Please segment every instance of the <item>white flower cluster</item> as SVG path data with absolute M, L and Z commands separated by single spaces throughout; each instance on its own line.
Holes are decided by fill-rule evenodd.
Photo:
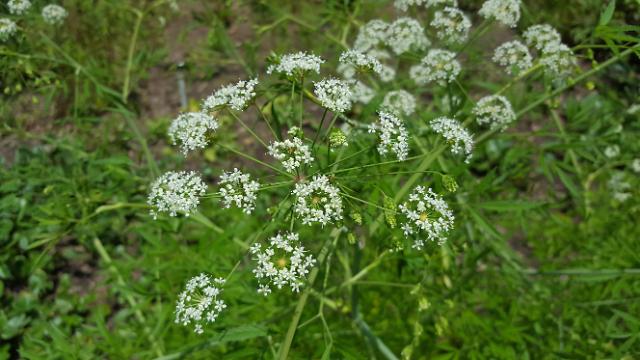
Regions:
M 436 35 L 439 39 L 444 40 L 450 43 L 461 43 L 467 40 L 470 28 L 471 28 L 471 22 L 467 16 L 460 10 L 454 7 L 447 7 L 442 10 L 436 11 L 431 25 L 436 31 Z
M 254 97 L 256 95 L 255 88 L 257 86 L 258 82 L 257 78 L 249 80 L 242 80 L 234 85 L 227 85 L 217 90 L 204 101 L 203 108 L 205 112 L 210 112 L 226 106 L 238 111 L 243 110 Z
M 17 30 L 17 26 L 15 22 L 9 19 L 5 18 L 0 18 L 0 41 L 5 41 L 15 34 Z
M 150 213 L 155 220 L 159 212 L 168 212 L 170 216 L 176 216 L 178 212 L 182 212 L 187 216 L 196 209 L 199 203 L 199 197 L 204 195 L 207 187 L 196 172 L 190 172 L 182 171 L 180 172 L 168 172 L 164 174 L 153 183 L 148 198 L 148 203 L 151 208 Z
M 465 162 L 468 164 L 471 158 L 474 145 L 473 139 L 470 133 L 456 120 L 445 117 L 440 117 L 431 121 L 431 128 L 437 133 L 443 136 L 451 146 L 451 152 L 456 155 L 461 154 L 465 154 L 466 156 Z
M 281 162 L 286 171 L 290 172 L 294 172 L 304 164 L 309 164 L 314 161 L 309 148 L 299 137 L 293 137 L 282 141 L 273 141 L 268 147 L 268 154 Z
M 402 89 L 398 90 L 392 91 L 386 94 L 380 107 L 387 112 L 393 113 L 397 115 L 403 115 L 407 116 L 411 115 L 415 112 L 416 106 L 416 102 L 415 97 L 408 92 Z
M 43 8 L 41 14 L 45 22 L 51 25 L 57 25 L 62 23 L 68 15 L 67 11 L 62 7 L 58 5 L 54 4 L 49 4 Z
M 511 103 L 503 96 L 497 95 L 491 95 L 480 99 L 474 107 L 472 113 L 476 116 L 476 120 L 479 125 L 489 125 L 491 129 L 504 129 L 505 127 L 516 119 L 516 115 L 513 110 Z
M 365 52 L 385 42 L 389 25 L 387 22 L 379 19 L 374 19 L 361 26 L 354 44 L 354 49 L 355 49 L 361 52 Z
M 391 152 L 395 153 L 399 160 L 405 160 L 409 152 L 408 137 L 408 133 L 401 120 L 391 113 L 381 111 L 379 114 L 379 120 L 376 124 L 371 124 L 369 128 L 369 133 L 378 133 L 379 143 L 377 148 L 380 155 L 384 156 Z
M 607 186 L 613 194 L 613 198 L 617 201 L 621 203 L 626 201 L 633 195 L 630 191 L 632 187 L 630 183 L 625 179 L 626 175 L 623 171 L 615 171 L 612 175 L 608 182 L 607 181 Z
M 229 208 L 234 205 L 241 209 L 246 214 L 251 214 L 255 208 L 256 194 L 259 189 L 260 184 L 257 181 L 251 180 L 250 175 L 243 173 L 236 168 L 231 172 L 223 172 L 220 178 L 219 184 L 221 187 L 219 191 L 225 208 Z
M 492 60 L 501 66 L 505 67 L 506 72 L 511 75 L 512 74 L 522 72 L 528 70 L 532 65 L 532 57 L 527 47 L 519 41 L 515 40 L 513 41 L 506 42 L 496 48 Z
M 481 16 L 487 19 L 493 19 L 509 27 L 515 27 L 520 18 L 520 0 L 486 0 L 483 4 L 479 12 Z
M 392 50 L 396 54 L 401 54 L 411 50 L 417 51 L 424 50 L 430 43 L 425 34 L 422 25 L 417 20 L 406 17 L 399 18 L 389 25 L 384 41 Z
M 339 189 L 331 184 L 328 177 L 324 175 L 317 175 L 309 182 L 301 182 L 296 184 L 292 193 L 296 198 L 294 210 L 297 216 L 301 218 L 304 225 L 308 225 L 312 223 L 319 223 L 323 225 L 342 219 L 342 200 L 339 194 Z
M 571 49 L 563 43 L 553 43 L 546 46 L 542 51 L 542 56 L 540 59 L 540 63 L 545 67 L 545 71 L 551 75 L 560 78 L 568 77 L 573 71 L 576 65 L 576 59 Z
M 533 47 L 539 51 L 541 51 L 549 45 L 554 44 L 561 43 L 561 37 L 557 30 L 551 26 L 547 24 L 537 24 L 529 27 L 523 34 L 525 41 L 528 45 Z
M 347 111 L 351 108 L 351 102 L 352 94 L 348 83 L 342 80 L 332 78 L 314 82 L 314 93 L 320 101 L 322 105 L 332 111 L 341 113 Z
M 431 49 L 421 61 L 419 65 L 412 66 L 410 70 L 410 77 L 419 85 L 423 85 L 432 82 L 446 83 L 454 81 L 461 71 L 461 64 L 455 59 L 456 54 L 450 51 L 439 49 Z
M 267 69 L 268 74 L 275 72 L 286 74 L 288 76 L 300 76 L 307 72 L 311 72 L 312 71 L 319 74 L 321 65 L 325 61 L 319 57 L 313 54 L 308 54 L 305 52 L 299 52 L 297 53 L 289 54 L 282 56 L 277 64 L 271 64 Z
M 372 71 L 380 75 L 382 71 L 382 65 L 377 58 L 367 54 L 360 52 L 356 50 L 351 49 L 345 51 L 341 54 L 339 58 L 339 62 L 345 66 L 353 68 L 353 71 L 362 70 Z
M 194 333 L 202 334 L 204 324 L 215 322 L 219 315 L 227 306 L 223 300 L 219 299 L 225 279 L 221 278 L 214 278 L 204 273 L 190 279 L 187 283 L 184 291 L 179 295 L 176 307 L 176 316 L 175 323 L 187 326 L 194 323 Z
M 414 242 L 412 247 L 419 250 L 425 245 L 427 241 L 436 241 L 440 246 L 445 242 L 447 233 L 453 228 L 454 222 L 454 216 L 448 205 L 441 196 L 433 192 L 431 188 L 426 188 L 422 186 L 417 186 L 409 196 L 408 201 L 399 205 L 400 213 L 406 217 L 406 221 L 401 226 L 405 236 L 410 237 L 414 237 Z
M 173 121 L 168 130 L 168 134 L 172 144 L 180 146 L 181 150 L 184 155 L 198 148 L 204 148 L 209 144 L 206 135 L 209 130 L 215 131 L 219 126 L 218 122 L 210 115 L 200 112 L 189 112 L 181 114 Z
M 614 145 L 610 145 L 605 148 L 604 153 L 607 158 L 611 159 L 615 158 L 619 156 L 621 151 L 619 146 L 615 144 Z
M 569 47 L 562 43 L 560 33 L 548 24 L 538 24 L 530 27 L 523 33 L 523 37 L 528 45 L 533 47 L 541 54 L 540 63 L 545 67 L 545 71 L 552 76 L 563 78 L 571 74 L 576 66 L 576 59 L 572 51 Z
M 397 9 L 403 11 L 407 11 L 410 6 L 419 6 L 424 5 L 427 7 L 433 7 L 446 5 L 447 6 L 457 6 L 457 0 L 395 0 L 394 5 Z
M 32 5 L 30 1 L 28 0 L 9 0 L 7 4 L 9 12 L 12 14 L 17 15 L 21 15 L 25 13 L 29 10 Z
M 365 104 L 369 103 L 375 96 L 375 91 L 360 81 L 356 80 L 352 80 L 349 82 L 350 86 L 351 96 L 351 100 L 355 102 L 359 102 Z
M 637 173 L 640 173 L 640 158 L 637 158 L 632 161 L 631 166 L 632 170 Z
M 315 265 L 316 261 L 311 255 L 305 255 L 305 250 L 303 246 L 299 244 L 299 234 L 289 232 L 283 235 L 279 234 L 270 238 L 265 249 L 258 243 L 253 244 L 249 250 L 255 257 L 257 265 L 253 272 L 259 282 L 258 293 L 266 296 L 271 293 L 271 285 L 281 289 L 285 286 L 289 286 L 293 292 L 298 292 L 310 270 L 309 269 Z

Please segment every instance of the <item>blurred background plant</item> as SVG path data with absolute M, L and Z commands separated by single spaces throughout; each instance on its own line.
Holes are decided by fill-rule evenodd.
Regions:
M 151 221 L 145 203 L 148 184 L 163 169 L 198 168 L 206 179 L 233 165 L 216 147 L 186 161 L 168 142 L 166 130 L 177 111 L 196 109 L 199 100 L 219 86 L 259 72 L 269 54 L 311 49 L 335 62 L 338 41 L 352 40 L 358 22 L 378 17 L 390 20 L 397 16 L 390 1 L 251 1 L 179 2 L 66 0 L 59 3 L 70 13 L 61 26 L 45 25 L 39 12 L 48 2 L 33 1 L 32 9 L 24 15 L 2 14 L 18 23 L 17 35 L 0 44 L 1 88 L 0 121 L 0 358 L 272 358 L 287 329 L 295 303 L 288 294 L 258 299 L 250 281 L 224 289 L 234 308 L 201 337 L 174 324 L 174 304 L 185 279 L 206 270 L 231 269 L 243 251 L 241 245 L 263 227 L 259 218 L 218 211 L 218 203 L 204 200 L 200 210 L 210 216 Z M 518 358 L 634 358 L 640 351 L 640 232 L 636 225 L 639 215 L 640 99 L 637 53 L 615 64 L 546 104 L 511 128 L 478 145 L 473 166 L 446 169 L 458 184 L 457 231 L 445 247 L 407 258 L 391 255 L 361 259 L 357 245 L 330 258 L 331 275 L 345 286 L 311 296 L 290 354 L 294 358 Z M 570 6 L 556 1 L 525 2 L 518 31 L 542 21 L 557 27 L 576 52 L 585 71 L 640 41 L 638 1 L 575 0 Z M 252 140 L 245 130 L 221 126 L 217 138 L 251 145 Z M 469 50 L 463 69 L 477 73 L 473 60 L 487 55 L 482 43 Z M 483 1 L 458 1 L 466 14 L 476 14 Z M 474 89 L 497 90 L 496 79 L 487 73 L 486 82 L 471 84 Z M 375 268 L 354 275 L 354 261 L 377 264 Z M 353 315 L 353 296 L 358 296 L 359 309 L 368 329 Z M 493 46 L 512 35 L 495 33 L 486 40 Z M 523 89 L 517 89 L 521 106 L 534 98 Z M 220 225 L 236 224 L 231 232 Z M 321 313 L 324 321 L 309 321 Z M 373 113 L 375 105 L 360 111 Z

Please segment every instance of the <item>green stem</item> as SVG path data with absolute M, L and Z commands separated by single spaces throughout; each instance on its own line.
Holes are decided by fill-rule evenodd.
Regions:
M 320 266 L 328 256 L 331 243 L 331 239 L 327 239 L 320 252 L 318 259 L 318 266 L 314 267 L 310 273 L 306 287 L 299 299 L 293 314 L 293 317 L 291 321 L 285 338 L 279 350 L 278 357 L 279 360 L 283 360 L 287 359 L 292 343 L 295 334 L 303 311 L 305 307 L 313 285 L 318 275 Z M 332 232 L 332 236 L 334 237 L 333 242 L 335 244 L 340 235 L 340 230 L 334 229 Z
M 263 147 L 268 148 L 268 145 L 243 121 L 230 109 L 228 111 L 245 129 L 246 130 L 260 143 Z
M 292 178 L 295 176 L 264 162 L 252 156 L 232 148 L 225 145 L 220 145 L 221 147 L 226 149 L 249 160 L 256 162 L 256 163 L 264 166 L 273 170 L 282 175 Z
M 137 17 L 135 24 L 128 51 L 127 62 L 125 70 L 125 77 L 123 86 L 122 91 L 122 101 L 126 104 L 128 99 L 130 82 L 132 65 L 133 61 L 134 54 L 139 32 L 145 13 L 136 9 L 137 10 L 133 10 Z

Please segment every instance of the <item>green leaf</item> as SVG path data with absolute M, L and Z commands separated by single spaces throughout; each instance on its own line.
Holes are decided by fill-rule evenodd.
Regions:
M 602 13 L 601 13 L 599 21 L 599 25 L 603 26 L 608 24 L 612 18 L 612 17 L 614 13 L 616 2 L 615 0 L 611 0 L 608 5 Z

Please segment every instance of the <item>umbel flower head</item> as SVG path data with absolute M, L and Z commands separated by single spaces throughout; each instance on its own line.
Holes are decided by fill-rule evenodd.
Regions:
M 389 25 L 387 22 L 379 19 L 374 19 L 361 26 L 355 41 L 354 42 L 354 49 L 355 49 L 361 52 L 366 52 L 380 44 L 385 42 Z
M 223 172 L 220 178 L 219 184 L 221 187 L 219 191 L 225 208 L 229 208 L 233 205 L 241 209 L 246 214 L 251 214 L 255 208 L 256 194 L 260 185 L 257 181 L 251 180 L 250 175 L 243 173 L 236 168 L 231 172 Z
M 208 145 L 207 134 L 208 131 L 215 131 L 219 125 L 217 121 L 211 116 L 205 113 L 199 112 L 190 112 L 181 114 L 173 121 L 168 130 L 168 134 L 172 144 L 179 145 L 184 156 L 189 152 L 199 148 L 203 148 Z
M 300 287 L 304 284 L 304 280 L 316 261 L 311 255 L 305 255 L 305 250 L 303 246 L 299 244 L 299 234 L 290 232 L 283 234 L 278 234 L 270 238 L 267 245 L 264 249 L 260 244 L 256 243 L 251 246 L 250 251 L 255 257 L 257 265 L 253 272 L 259 282 L 258 293 L 266 296 L 272 292 L 271 286 L 274 286 L 279 289 L 288 286 L 295 292 L 299 292 Z
M 454 7 L 447 7 L 442 10 L 436 11 L 433 21 L 432 20 L 431 25 L 436 31 L 436 36 L 440 39 L 450 43 L 462 43 L 468 38 L 469 30 L 471 27 L 471 22 L 467 16 L 460 10 Z
M 9 0 L 7 4 L 9 12 L 14 15 L 21 15 L 27 12 L 30 8 L 32 4 L 29 0 Z
M 422 186 L 417 186 L 409 196 L 408 201 L 399 205 L 400 213 L 407 219 L 400 225 L 406 237 L 412 237 L 414 241 L 412 247 L 419 250 L 425 245 L 427 241 L 436 241 L 440 246 L 445 242 L 447 233 L 453 228 L 454 222 L 454 216 L 447 203 L 443 200 L 441 196 L 433 192 L 431 188 L 426 188 Z
M 387 29 L 386 35 L 384 39 L 386 45 L 390 47 L 395 54 L 401 54 L 411 50 L 417 51 L 424 50 L 430 43 L 425 34 L 422 25 L 417 20 L 407 17 L 402 17 L 391 23 Z
M 43 8 L 41 14 L 45 22 L 51 25 L 57 25 L 62 23 L 68 15 L 67 11 L 62 7 L 58 5 L 54 4 L 49 4 Z
M 294 172 L 304 164 L 311 164 L 314 160 L 310 151 L 309 146 L 304 144 L 300 138 L 294 137 L 281 141 L 275 141 L 268 146 L 268 154 L 281 162 L 286 171 L 290 172 Z
M 0 41 L 4 42 L 5 41 L 6 41 L 17 32 L 17 27 L 16 23 L 9 19 L 5 18 L 0 18 Z
M 324 226 L 328 223 L 334 222 L 342 219 L 342 200 L 339 194 L 339 189 L 331 184 L 328 177 L 324 175 L 315 175 L 311 181 L 297 183 L 292 193 L 295 197 L 294 213 L 301 219 L 304 225 L 308 225 L 314 223 L 319 223 Z
M 496 95 L 492 95 L 480 99 L 474 107 L 472 111 L 476 118 L 477 123 L 481 125 L 489 125 L 493 129 L 503 129 L 517 118 L 510 103 L 504 96 Z
M 195 333 L 199 334 L 203 334 L 203 325 L 215 322 L 219 315 L 227 306 L 223 300 L 218 298 L 223 290 L 225 279 L 221 278 L 214 278 L 207 274 L 202 273 L 190 279 L 187 283 L 184 291 L 179 294 L 175 312 L 176 316 L 175 323 L 185 326 L 193 324 Z
M 244 110 L 248 104 L 256 95 L 255 88 L 258 83 L 257 78 L 249 80 L 242 80 L 234 85 L 227 85 L 217 90 L 205 100 L 202 107 L 206 113 L 217 110 L 224 107 L 229 107 L 235 110 Z
M 382 65 L 377 58 L 367 54 L 360 52 L 356 50 L 351 49 L 345 51 L 340 55 L 339 60 L 341 64 L 354 68 L 354 72 L 359 71 L 372 71 L 379 75 L 382 71 Z
M 479 12 L 481 16 L 487 19 L 493 19 L 509 27 L 515 27 L 520 18 L 520 0 L 486 0 L 483 4 Z
M 419 6 L 424 5 L 427 7 L 448 6 L 452 6 L 457 7 L 457 0 L 395 0 L 394 5 L 396 8 L 402 11 L 407 11 L 410 6 Z
M 305 52 L 297 52 L 299 53 L 288 54 L 281 57 L 276 64 L 271 64 L 267 69 L 267 73 L 270 74 L 276 72 L 284 74 L 290 77 L 299 77 L 304 76 L 305 73 L 310 72 L 319 73 L 321 64 L 325 62 L 320 57 L 313 54 L 308 54 Z
M 551 76 L 559 78 L 564 78 L 572 74 L 576 65 L 576 58 L 571 49 L 567 46 L 561 43 L 551 43 L 542 50 L 542 56 L 540 59 L 540 63 L 544 66 L 545 72 Z
M 413 66 L 410 70 L 410 75 L 418 85 L 423 85 L 432 82 L 436 82 L 445 83 L 454 81 L 461 71 L 460 63 L 455 59 L 456 54 L 450 51 L 439 49 L 431 49 L 421 61 L 421 64 Z
M 457 155 L 462 154 L 466 155 L 465 163 L 469 163 L 471 158 L 474 144 L 471 134 L 456 120 L 445 117 L 440 117 L 431 121 L 430 125 L 433 130 L 444 137 L 451 147 L 451 152 Z
M 557 44 L 561 43 L 561 37 L 557 30 L 551 26 L 547 24 L 537 24 L 529 27 L 523 34 L 526 44 L 533 47 L 539 51 L 541 51 L 549 45 L 552 44 Z
M 392 91 L 386 94 L 380 107 L 387 112 L 393 113 L 397 115 L 403 115 L 407 116 L 411 115 L 415 112 L 416 106 L 416 102 L 415 97 L 408 92 L 401 89 L 399 90 Z
M 153 183 L 148 198 L 148 203 L 151 207 L 150 213 L 155 220 L 159 212 L 167 212 L 171 216 L 176 216 L 178 212 L 182 212 L 187 216 L 196 209 L 199 203 L 199 197 L 204 195 L 207 187 L 196 172 L 190 172 L 182 171 L 180 172 L 168 172 L 164 174 Z
M 324 107 L 334 112 L 341 113 L 347 111 L 351 108 L 351 100 L 352 94 L 348 83 L 342 80 L 332 78 L 328 78 L 314 83 L 314 93 Z
M 492 60 L 501 66 L 505 67 L 506 72 L 509 74 L 519 73 L 528 70 L 532 65 L 532 58 L 527 47 L 519 41 L 516 40 L 512 41 L 506 42 L 496 48 Z
M 350 86 L 351 96 L 351 100 L 355 102 L 359 102 L 365 104 L 369 103 L 375 96 L 375 91 L 360 81 L 356 80 L 349 81 Z
M 380 155 L 385 156 L 390 152 L 394 152 L 399 160 L 405 160 L 408 154 L 409 149 L 408 142 L 408 133 L 402 121 L 393 114 L 382 111 L 379 114 L 379 122 L 370 125 L 369 132 L 378 134 L 379 140 L 377 148 Z

